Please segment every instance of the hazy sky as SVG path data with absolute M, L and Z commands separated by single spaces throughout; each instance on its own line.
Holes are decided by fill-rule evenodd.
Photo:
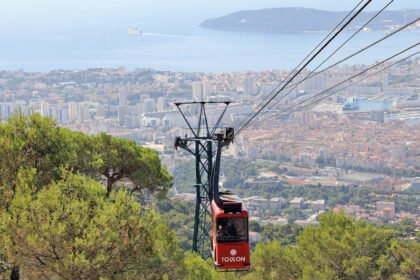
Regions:
M 207 1 L 191 0 L 156 0 L 152 1 L 136 0 L 21 0 L 0 0 L 0 24 L 0 29 L 13 27 L 13 25 L 23 25 L 28 24 L 27 28 L 31 28 L 30 24 L 37 24 L 41 23 L 77 25 L 82 22 L 99 23 L 106 22 L 110 20 L 132 18 L 141 18 L 153 14 L 153 17 L 161 20 L 181 18 L 200 21 L 208 17 L 220 16 L 235 11 L 247 9 L 257 9 L 274 7 L 297 6 L 331 10 L 349 10 L 360 0 L 236 0 L 211 0 Z M 413 8 L 420 8 L 420 0 L 395 0 L 390 9 Z M 374 0 L 370 9 L 374 9 L 389 0 Z

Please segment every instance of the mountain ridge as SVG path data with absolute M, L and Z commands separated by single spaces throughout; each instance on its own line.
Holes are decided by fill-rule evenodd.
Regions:
M 199 26 L 210 29 L 225 31 L 252 32 L 269 33 L 294 32 L 317 32 L 330 30 L 343 18 L 349 13 L 346 11 L 331 11 L 321 10 L 299 7 L 285 7 L 281 8 L 273 8 L 257 10 L 247 10 L 235 12 L 224 16 L 204 20 Z M 367 30 L 391 30 L 419 17 L 420 17 L 420 9 L 403 9 L 405 10 L 385 11 L 369 24 Z M 378 12 L 374 11 L 372 12 L 365 12 L 359 15 L 349 26 L 346 30 L 358 29 Z

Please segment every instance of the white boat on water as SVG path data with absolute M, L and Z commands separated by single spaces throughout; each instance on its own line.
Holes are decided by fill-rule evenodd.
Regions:
M 142 35 L 143 33 L 142 31 L 137 28 L 130 28 L 127 30 L 127 34 L 130 35 L 136 35 L 134 36 Z

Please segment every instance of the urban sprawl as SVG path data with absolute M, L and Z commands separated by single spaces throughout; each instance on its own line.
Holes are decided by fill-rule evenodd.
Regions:
M 243 198 L 253 218 L 261 223 L 286 224 L 291 221 L 282 209 L 300 209 L 300 217 L 291 222 L 302 225 L 317 225 L 317 216 L 328 208 L 372 222 L 383 222 L 394 223 L 408 218 L 420 225 L 420 207 L 410 212 L 399 210 L 394 201 L 406 192 L 417 193 L 415 200 L 420 200 L 420 59 L 403 62 L 380 74 L 341 90 L 320 102 L 301 111 L 287 113 L 288 108 L 327 89 L 368 67 L 361 65 L 341 66 L 315 76 L 284 92 L 288 94 L 276 102 L 251 126 L 236 138 L 234 143 L 225 152 L 225 156 L 230 158 L 273 162 L 278 169 L 260 168 L 255 176 L 251 176 L 244 181 L 248 186 L 266 184 L 281 184 L 293 187 L 305 185 L 339 187 L 370 188 L 369 196 L 375 198 L 375 203 L 367 205 L 339 204 L 328 207 L 326 199 L 311 200 L 304 197 L 289 198 L 266 196 L 251 196 Z M 133 139 L 138 143 L 156 149 L 169 169 L 174 153 L 173 142 L 175 137 L 187 134 L 186 123 L 174 104 L 181 101 L 232 101 L 221 125 L 238 127 L 277 86 L 289 73 L 285 71 L 214 73 L 190 73 L 159 71 L 148 69 L 128 70 L 122 67 L 117 69 L 59 70 L 43 73 L 30 73 L 22 71 L 0 71 L 0 118 L 4 121 L 16 112 L 35 113 L 53 118 L 62 126 L 89 134 L 105 132 L 115 136 Z M 210 122 L 215 123 L 222 109 L 221 105 L 210 105 L 207 113 Z M 192 121 L 196 116 L 196 107 L 190 106 L 186 111 L 186 117 Z M 193 194 L 174 192 L 170 195 L 183 199 L 193 199 Z M 185 153 L 178 152 L 177 159 L 187 161 L 192 159 Z M 266 209 L 276 209 L 271 216 L 261 215 Z M 310 72 L 306 72 L 297 77 L 296 81 L 303 79 Z

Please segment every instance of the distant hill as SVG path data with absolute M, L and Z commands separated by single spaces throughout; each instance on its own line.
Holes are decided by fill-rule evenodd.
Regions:
M 275 8 L 258 10 L 242 11 L 237 12 L 224 16 L 205 20 L 200 26 L 205 28 L 228 31 L 253 32 L 265 32 L 269 33 L 290 32 L 313 32 L 330 30 L 343 18 L 347 15 L 347 11 L 337 12 L 295 7 L 293 8 Z M 410 10 L 389 11 L 385 11 L 368 26 L 371 30 L 389 30 L 410 21 L 420 17 L 420 10 L 408 9 Z M 377 12 L 367 12 L 359 15 L 349 27 L 349 29 L 355 29 L 361 26 Z

